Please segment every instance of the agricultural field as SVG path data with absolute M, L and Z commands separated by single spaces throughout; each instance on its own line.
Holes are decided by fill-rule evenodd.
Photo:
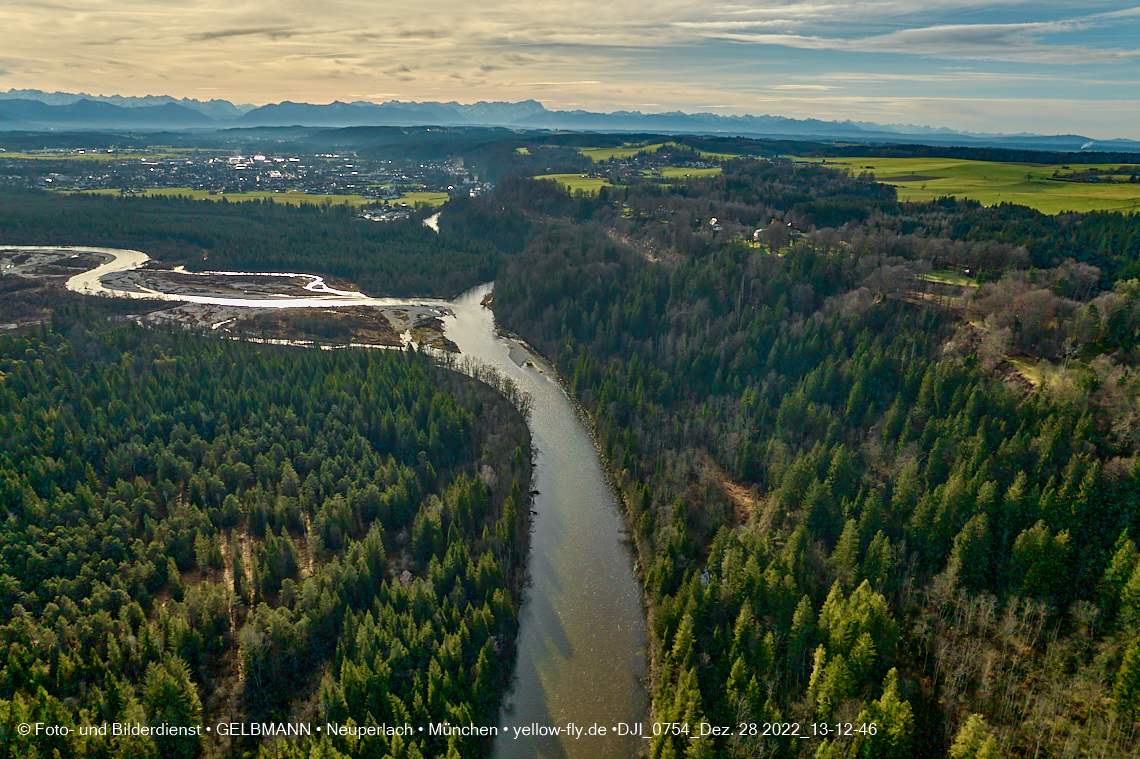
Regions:
M 687 147 L 674 142 L 665 142 L 652 144 L 634 145 L 625 145 L 618 147 L 603 147 L 579 148 L 579 152 L 588 157 L 595 162 L 615 159 L 630 158 L 642 152 L 653 153 L 665 147 Z M 702 158 L 717 160 L 726 160 L 740 157 L 735 154 L 721 153 L 699 150 L 692 150 Z
M 656 143 L 644 145 L 626 145 L 618 147 L 601 147 L 579 148 L 579 152 L 596 162 L 615 159 L 630 158 L 642 152 L 653 153 L 672 143 Z
M 658 169 L 642 171 L 647 176 L 658 176 L 665 178 L 706 177 L 720 175 L 723 171 L 722 167 L 705 168 L 666 166 Z
M 148 153 L 138 152 L 112 152 L 100 151 L 45 153 L 32 153 L 13 151 L 0 152 L 0 160 L 5 158 L 27 160 L 58 161 L 103 162 L 139 159 L 156 159 L 177 157 L 174 153 L 164 149 L 164 151 Z
M 400 200 L 412 205 L 423 203 L 436 207 L 444 204 L 451 196 L 446 192 L 413 191 L 401 193 Z
M 580 174 L 551 174 L 533 177 L 537 179 L 544 179 L 556 181 L 572 194 L 579 191 L 589 194 L 597 193 L 603 186 L 613 186 L 608 180 L 597 177 L 591 177 Z
M 700 150 L 693 151 L 698 154 L 700 158 L 716 160 L 728 160 L 743 157 L 739 154 L 725 153 Z
M 1004 163 L 936 158 L 845 157 L 840 159 L 826 159 L 826 165 L 855 173 L 872 172 L 880 182 L 896 186 L 900 201 L 925 201 L 947 196 L 972 199 L 989 206 L 1007 202 L 1028 206 L 1047 214 L 1068 212 L 1107 211 L 1140 212 L 1140 184 L 1123 181 L 1138 167 L 1118 164 L 1090 165 L 1059 165 Z M 1087 177 L 1091 169 L 1098 169 L 1102 182 L 1064 181 L 1078 172 Z M 796 159 L 818 163 L 818 159 Z
M 335 205 L 347 204 L 357 206 L 374 204 L 378 201 L 358 195 L 344 195 L 314 194 L 292 191 L 287 192 L 255 191 L 236 193 L 218 193 L 212 194 L 207 190 L 187 188 L 158 188 L 141 191 L 135 195 L 156 196 L 186 196 L 194 199 L 218 201 L 224 199 L 231 202 L 239 202 L 270 199 L 277 203 L 282 203 L 294 205 L 307 204 L 321 205 L 327 203 Z M 114 189 L 80 191 L 89 194 L 118 195 L 121 191 Z M 446 193 L 408 193 L 404 196 L 442 195 L 446 201 Z M 419 199 L 412 202 L 433 202 L 425 199 Z

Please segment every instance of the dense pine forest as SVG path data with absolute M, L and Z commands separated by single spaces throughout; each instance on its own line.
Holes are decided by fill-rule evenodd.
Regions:
M 379 224 L 360 221 L 351 207 L 309 204 L 295 205 L 265 201 L 203 201 L 182 197 L 125 197 L 54 193 L 0 185 L 0 244 L 100 246 L 139 249 L 158 260 L 185 264 L 189 270 L 313 271 L 342 278 L 369 295 L 401 297 L 410 295 L 450 297 L 493 278 L 502 255 L 488 243 L 432 232 L 415 219 Z
M 899 204 L 890 188 L 861 177 L 789 163 L 736 161 L 721 176 L 670 184 L 644 182 L 572 197 L 550 182 L 505 180 L 484 207 L 469 202 L 447 223 L 522 250 L 497 279 L 494 307 L 501 321 L 551 358 L 591 417 L 627 506 L 651 611 L 653 719 L 660 722 L 732 724 L 748 720 L 878 724 L 877 733 L 814 741 L 657 737 L 651 756 L 987 757 L 1002 756 L 1133 756 L 1140 744 L 1140 485 L 1137 468 L 1140 319 L 1140 219 L 1110 213 L 1049 217 L 1022 208 L 949 201 L 926 205 Z M 507 212 L 517 224 L 492 223 Z
M 178 757 L 256 755 L 479 756 L 490 748 L 481 738 L 450 737 L 314 738 L 299 744 L 202 734 L 118 738 L 101 735 L 19 736 L 17 724 L 40 722 L 74 728 L 118 722 L 185 727 L 210 723 L 300 719 L 362 725 L 492 722 L 509 676 L 525 553 L 531 456 L 522 414 L 486 385 L 445 369 L 418 352 L 289 350 L 107 324 L 100 314 L 64 306 L 51 326 L 20 336 L 0 336 L 0 500 L 5 528 L 0 534 L 0 757 Z

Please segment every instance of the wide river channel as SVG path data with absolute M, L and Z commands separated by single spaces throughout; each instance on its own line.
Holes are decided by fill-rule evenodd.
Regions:
M 67 282 L 70 290 L 104 295 L 252 307 L 323 307 L 406 304 L 445 307 L 451 314 L 443 318 L 446 336 L 457 344 L 462 354 L 500 370 L 533 398 L 530 425 L 536 457 L 534 513 L 528 566 L 530 581 L 521 607 L 516 678 L 497 727 L 508 729 L 495 740 L 494 755 L 499 759 L 542 757 L 627 758 L 637 753 L 642 739 L 614 729 L 642 724 L 646 714 L 646 637 L 640 591 L 624 536 L 623 521 L 586 427 L 557 381 L 554 370 L 516 341 L 496 334 L 493 313 L 481 304 L 493 285 L 482 285 L 451 301 L 424 299 L 377 299 L 322 289 L 323 281 L 314 276 L 308 289 L 315 297 L 252 299 L 176 296 L 158 292 L 128 293 L 103 287 L 101 277 L 145 264 L 145 253 L 85 248 L 109 258 L 106 263 Z M 580 738 L 568 738 L 565 730 L 570 723 L 584 730 Z M 594 725 L 605 728 L 606 736 L 590 736 L 587 731 Z M 515 728 L 530 728 L 531 735 L 517 734 Z M 549 728 L 559 728 L 562 734 L 551 737 Z

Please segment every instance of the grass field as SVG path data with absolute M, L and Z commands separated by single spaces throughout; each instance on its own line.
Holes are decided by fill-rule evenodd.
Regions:
M 630 158 L 641 152 L 654 153 L 665 147 L 686 147 L 674 142 L 665 142 L 652 144 L 634 145 L 627 144 L 619 147 L 578 148 L 580 152 L 595 162 L 617 158 Z M 724 160 L 740 157 L 735 154 L 721 153 L 699 150 L 694 150 L 700 157 L 715 160 Z
M 626 145 L 619 147 L 578 148 L 580 152 L 595 162 L 617 158 L 630 158 L 641 152 L 654 153 L 671 143 L 656 143 L 644 145 Z
M 700 157 L 708 159 L 721 160 L 727 160 L 741 157 L 741 154 L 722 153 L 700 150 L 694 151 L 699 154 Z
M 231 202 L 271 199 L 275 202 L 297 205 L 304 203 L 319 204 L 329 203 L 335 205 L 347 204 L 357 206 L 377 204 L 377 200 L 366 198 L 358 194 L 344 195 L 312 194 L 293 191 L 284 193 L 268 191 L 254 191 L 239 193 L 211 194 L 206 190 L 187 188 L 162 188 L 146 190 L 138 194 L 150 196 L 186 196 L 194 199 L 219 201 L 224 198 Z M 447 192 L 424 192 L 414 191 L 402 193 L 399 200 L 412 205 L 423 203 L 433 206 L 440 206 L 450 198 Z M 116 189 L 82 191 L 91 194 L 118 195 L 120 191 Z
M 241 193 L 209 194 L 209 191 L 189 188 L 162 188 L 146 190 L 135 195 L 160 196 L 186 196 L 194 199 L 219 201 L 224 198 L 230 202 L 239 202 L 270 199 L 277 203 L 299 205 L 304 203 L 320 205 L 327 202 L 333 205 L 345 204 L 359 206 L 377 203 L 360 195 L 331 195 L 294 192 L 280 193 L 268 191 L 254 191 Z M 119 195 L 120 190 L 92 190 L 83 192 L 93 194 Z M 413 195 L 434 195 L 438 193 L 409 193 Z M 431 202 L 422 200 L 418 202 Z
M 144 159 L 156 159 L 178 157 L 170 153 L 165 152 L 159 153 L 136 153 L 126 152 L 118 153 L 92 152 L 83 153 L 33 154 L 21 152 L 0 152 L 0 159 L 8 158 L 33 160 L 84 161 L 90 162 Z
M 445 192 L 406 192 L 401 194 L 400 200 L 408 203 L 412 205 L 423 203 L 436 207 L 446 203 L 450 196 Z
M 1109 172 L 1121 169 L 1121 164 L 1088 165 L 1084 164 L 1060 165 L 1001 163 L 933 158 L 902 158 L 847 157 L 827 160 L 827 166 L 859 173 L 873 172 L 878 181 L 896 186 L 900 201 L 924 201 L 946 196 L 974 199 L 987 206 L 1008 202 L 1028 206 L 1047 214 L 1098 210 L 1132 212 L 1140 211 L 1140 184 L 1085 183 L 1057 181 L 1075 172 L 1096 168 Z
M 662 167 L 658 170 L 661 177 L 666 178 L 705 177 L 719 175 L 723 171 L 721 167 L 707 168 L 695 168 L 667 166 L 669 167 Z M 648 170 L 641 172 L 648 176 L 653 173 Z
M 927 281 L 964 287 L 973 287 L 977 286 L 977 282 L 961 273 L 947 270 L 939 270 L 926 274 L 920 275 L 920 278 Z
M 602 178 L 590 177 L 579 174 L 553 174 L 533 177 L 537 179 L 546 179 L 556 181 L 571 193 L 579 191 L 594 195 L 602 186 L 613 186 L 608 180 Z

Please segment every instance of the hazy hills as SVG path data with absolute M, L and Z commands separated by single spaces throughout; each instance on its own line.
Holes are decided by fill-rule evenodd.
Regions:
M 727 116 L 707 113 L 617 111 L 609 113 L 549 110 L 535 100 L 462 104 L 455 102 L 336 102 L 320 105 L 287 101 L 258 107 L 221 100 L 202 101 L 161 96 L 131 97 L 42 92 L 38 90 L 11 90 L 0 94 L 0 131 L 109 130 L 211 130 L 237 128 L 302 126 L 311 127 L 411 126 L 492 127 L 580 131 L 678 133 L 886 143 L 918 141 L 933 145 L 987 146 L 1058 151 L 1140 151 L 1140 142 L 1128 140 L 1092 140 L 1081 135 L 977 134 L 915 125 L 881 125 L 869 122 L 804 120 L 766 115 Z

